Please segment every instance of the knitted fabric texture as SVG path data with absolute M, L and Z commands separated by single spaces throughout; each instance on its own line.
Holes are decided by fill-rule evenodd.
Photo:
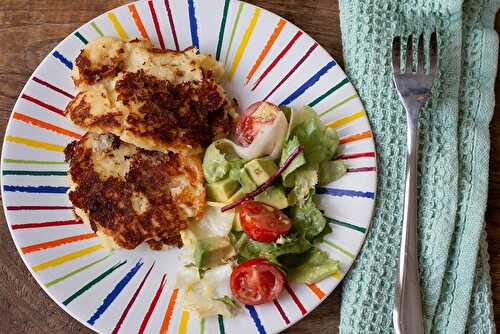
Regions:
M 406 115 L 392 83 L 391 72 L 391 54 L 393 37 L 414 34 L 414 44 L 420 32 L 425 32 L 427 40 L 430 33 L 436 26 L 439 48 L 439 70 L 435 79 L 431 97 L 419 114 L 418 210 L 419 258 L 425 333 L 491 333 L 495 331 L 493 319 L 487 249 L 484 232 L 484 215 L 487 197 L 489 146 L 489 126 L 494 106 L 494 84 L 498 51 L 498 37 L 493 28 L 495 14 L 500 4 L 500 0 L 340 0 L 342 39 L 347 73 L 356 87 L 368 114 L 376 144 L 379 170 L 376 208 L 371 227 L 362 250 L 345 281 L 342 301 L 340 333 L 393 333 L 392 312 L 403 213 L 406 137 Z

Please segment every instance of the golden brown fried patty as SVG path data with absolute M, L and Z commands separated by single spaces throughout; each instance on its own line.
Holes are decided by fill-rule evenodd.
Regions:
M 200 159 L 195 156 L 185 156 L 173 153 L 164 153 L 139 149 L 133 145 L 122 142 L 118 137 L 111 134 L 101 134 L 87 133 L 83 138 L 68 145 L 65 150 L 66 161 L 70 164 L 69 174 L 71 188 L 68 196 L 75 207 L 75 213 L 95 231 L 111 240 L 117 246 L 131 250 L 146 240 L 152 249 L 161 249 L 164 244 L 171 245 L 180 244 L 179 231 L 185 228 L 189 220 L 202 218 L 205 201 L 205 193 Z
M 192 48 L 180 52 L 156 49 L 147 41 L 138 40 L 127 42 L 105 37 L 88 44 L 82 51 L 76 61 L 73 77 L 78 93 L 75 99 L 67 106 L 65 113 L 78 127 L 97 133 L 112 133 L 118 136 L 124 141 L 145 149 L 188 154 L 201 153 L 202 149 L 215 139 L 226 136 L 230 133 L 236 119 L 235 102 L 228 99 L 219 81 L 223 73 L 223 67 L 209 55 L 196 54 L 196 50 Z

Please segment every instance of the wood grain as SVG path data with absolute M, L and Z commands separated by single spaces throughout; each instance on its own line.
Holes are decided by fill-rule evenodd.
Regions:
M 87 21 L 108 10 L 128 2 L 121 0 L 96 1 L 92 0 L 69 1 L 61 0 L 30 1 L 24 0 L 2 0 L 0 5 L 0 135 L 3 139 L 6 125 L 14 103 L 24 84 L 38 64 L 53 47 L 67 35 Z M 14 246 L 3 215 L 0 216 L 0 333 L 32 334 L 91 333 L 90 331 L 68 315 L 53 302 L 42 290 L 34 280 L 24 265 Z M 342 51 L 337 0 L 250 0 L 249 2 L 270 10 L 296 24 L 308 33 L 330 52 L 337 61 L 342 64 Z M 487 223 L 495 316 L 500 320 L 500 106 L 497 104 L 491 128 L 492 139 L 490 185 L 487 218 Z M 287 333 L 338 333 L 340 305 L 340 289 L 337 289 L 329 298 L 303 320 L 285 332 Z M 497 78 L 496 93 L 498 102 L 500 99 L 500 82 Z M 500 28 L 500 20 L 497 19 L 497 32 Z

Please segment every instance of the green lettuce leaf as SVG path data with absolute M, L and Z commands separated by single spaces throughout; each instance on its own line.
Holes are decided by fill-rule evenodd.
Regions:
M 230 166 L 223 153 L 216 146 L 213 142 L 207 149 L 204 156 L 202 166 L 205 178 L 208 183 L 213 183 L 218 181 L 224 178 L 227 174 Z
M 301 263 L 294 267 L 289 268 L 287 277 L 289 282 L 300 283 L 305 283 L 309 284 L 316 283 L 340 270 L 340 265 L 339 261 L 330 259 L 330 258 L 326 252 L 315 247 L 303 255 L 299 259 Z
M 290 123 L 291 115 L 293 112 L 291 108 L 292 107 L 284 106 L 279 106 L 279 107 L 282 111 L 286 118 L 289 123 Z
M 303 205 L 299 205 L 295 206 L 290 209 L 290 218 L 292 218 L 293 222 L 294 229 L 305 236 L 306 239 L 311 240 L 322 232 L 326 225 L 326 220 L 321 211 L 318 209 L 313 201 L 313 197 L 314 196 L 310 195 Z
M 330 225 L 328 224 L 326 224 L 325 228 L 316 236 L 314 237 L 313 242 L 312 240 L 313 245 L 318 245 L 324 241 L 324 237 L 332 232 L 332 229 Z
M 298 141 L 304 145 L 304 153 L 307 163 L 312 164 L 318 164 L 324 161 L 332 159 L 339 143 L 339 138 L 335 130 L 331 128 L 326 128 L 324 124 L 323 125 L 316 114 L 314 116 L 301 123 L 293 130 L 292 135 L 297 137 Z
M 302 205 L 308 197 L 310 193 L 315 187 L 318 182 L 318 174 L 317 170 L 306 165 L 301 167 L 288 176 L 283 183 L 285 187 L 293 188 L 289 194 L 289 201 L 295 204 Z
M 237 250 L 239 255 L 243 261 L 254 258 L 266 258 L 269 262 L 277 265 L 283 268 L 283 264 L 279 261 L 281 256 L 289 254 L 300 254 L 305 252 L 311 248 L 312 244 L 302 236 L 295 234 L 280 237 L 276 242 L 270 243 L 263 243 L 252 240 L 243 232 L 235 247 Z
M 241 307 L 240 306 L 235 300 L 230 297 L 226 295 L 222 296 L 224 297 L 218 298 L 213 298 L 213 300 L 221 302 L 231 307 L 237 308 Z
M 331 161 L 324 161 L 319 164 L 319 179 L 318 185 L 326 185 L 340 178 L 346 174 L 347 170 L 346 166 L 342 160 L 335 160 Z
M 300 144 L 299 140 L 295 136 L 285 142 L 282 152 L 280 163 L 281 166 L 291 154 Z M 303 153 L 300 153 L 292 162 L 288 167 L 288 168 L 284 170 L 282 174 L 282 178 L 283 182 L 287 182 L 287 176 L 289 175 L 298 168 L 305 164 L 306 162 L 305 158 Z
M 307 106 L 305 106 L 300 110 L 295 112 L 291 109 L 290 108 L 289 125 L 286 138 L 288 139 L 290 136 L 292 132 L 297 126 L 298 125 L 304 122 L 309 119 L 313 118 L 318 117 L 315 111 L 311 107 Z

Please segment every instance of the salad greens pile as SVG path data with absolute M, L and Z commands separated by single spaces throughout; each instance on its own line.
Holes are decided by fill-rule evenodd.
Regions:
M 293 223 L 290 233 L 270 243 L 262 243 L 251 239 L 240 227 L 236 212 L 234 225 L 228 237 L 236 251 L 238 263 L 255 258 L 264 258 L 285 272 L 290 282 L 316 283 L 339 270 L 339 262 L 331 259 L 326 252 L 317 247 L 322 240 L 323 236 L 331 232 L 325 218 L 314 202 L 316 185 L 325 185 L 343 176 L 346 172 L 346 168 L 342 161 L 334 159 L 340 140 L 335 130 L 322 124 L 314 110 L 308 106 L 296 112 L 284 106 L 282 110 L 288 122 L 288 127 L 284 138 L 278 139 L 283 141 L 281 154 L 276 161 L 255 157 L 251 160 L 243 160 L 232 150 L 228 150 L 226 146 L 216 141 L 207 149 L 203 161 L 203 169 L 207 185 L 207 194 L 209 198 L 209 205 L 214 205 L 214 202 L 229 203 L 256 189 L 262 183 L 259 178 L 263 175 L 268 178 L 274 173 L 278 165 L 282 164 L 299 145 L 303 145 L 303 150 L 281 175 L 281 179 L 265 192 L 254 199 L 283 210 Z M 257 170 L 248 167 L 258 165 Z

